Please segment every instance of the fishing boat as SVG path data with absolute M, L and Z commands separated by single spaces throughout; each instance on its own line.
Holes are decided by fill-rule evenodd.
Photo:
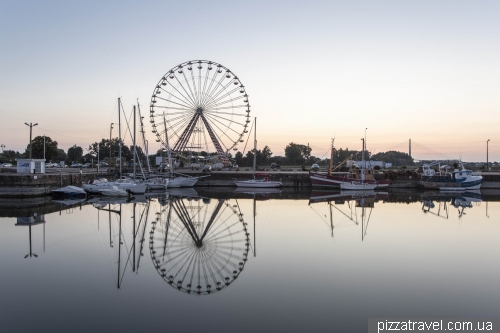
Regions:
M 65 187 L 64 187 L 52 190 L 51 193 L 56 196 L 72 196 L 70 197 L 80 196 L 84 197 L 86 196 L 86 192 L 81 188 L 74 186 L 67 186 Z
M 439 160 L 422 166 L 422 174 L 420 179 L 417 183 L 418 187 L 428 190 L 455 191 L 475 190 L 480 188 L 484 177 L 477 175 L 473 175 L 471 170 L 466 170 L 461 161 L 458 168 L 453 171 L 447 173 L 446 168 L 439 167 L 439 171 L 437 172 L 430 167 L 437 164 L 439 165 Z
M 354 164 L 353 163 L 349 172 L 334 172 L 337 170 L 350 160 L 352 160 L 355 155 L 350 156 L 334 168 L 333 167 L 333 159 L 335 150 L 332 138 L 331 155 L 329 168 L 327 173 L 322 172 L 312 171 L 309 172 L 310 179 L 313 187 L 336 188 L 340 188 L 342 184 L 352 184 L 352 182 L 359 182 L 371 184 L 375 184 L 375 189 L 387 188 L 391 181 L 387 179 L 379 180 L 375 180 L 373 168 L 366 168 L 364 161 L 361 169 Z
M 269 188 L 282 187 L 283 185 L 281 181 L 274 181 L 270 180 L 270 175 L 265 173 L 256 173 L 256 154 L 257 150 L 256 129 L 256 117 L 254 120 L 255 131 L 254 129 L 254 149 L 253 172 L 253 179 L 240 181 L 235 181 L 235 183 L 238 187 L 255 188 Z M 256 179 L 256 177 L 263 177 L 260 179 Z
M 351 182 L 344 182 L 340 184 L 341 189 L 344 190 L 355 190 L 359 191 L 360 190 L 364 191 L 369 190 L 373 190 L 377 187 L 376 183 L 365 183 L 358 181 L 353 181 Z

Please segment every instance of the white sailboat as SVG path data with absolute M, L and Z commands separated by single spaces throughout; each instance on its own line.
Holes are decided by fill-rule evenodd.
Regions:
M 283 185 L 281 181 L 271 181 L 269 178 L 270 174 L 260 173 L 256 173 L 256 154 L 257 150 L 256 129 L 256 117 L 254 123 L 255 128 L 254 129 L 254 150 L 253 173 L 253 179 L 249 180 L 239 181 L 235 181 L 236 186 L 240 187 L 255 188 L 267 188 L 282 187 Z M 256 179 L 255 176 L 259 176 L 264 177 L 261 179 Z

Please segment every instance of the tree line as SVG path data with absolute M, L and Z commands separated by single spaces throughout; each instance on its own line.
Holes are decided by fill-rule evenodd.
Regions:
M 290 142 L 284 149 L 283 155 L 275 155 L 267 145 L 262 150 L 248 150 L 245 155 L 239 151 L 234 156 L 230 155 L 230 159 L 240 166 L 249 167 L 253 166 L 254 154 L 256 154 L 256 162 L 259 166 L 275 164 L 280 165 L 296 165 L 308 166 L 315 164 L 326 167 L 330 162 L 330 156 L 322 159 L 312 155 L 312 148 L 306 145 Z M 118 156 L 119 144 L 119 138 L 106 139 L 90 144 L 86 150 L 75 144 L 66 151 L 58 147 L 58 142 L 45 135 L 45 159 L 49 162 L 63 162 L 67 164 L 78 163 L 90 163 L 92 159 L 97 163 L 97 151 L 101 160 L 114 165 Z M 382 152 L 372 155 L 369 151 L 365 151 L 365 158 L 368 159 L 392 163 L 393 166 L 414 165 L 413 159 L 406 153 L 395 151 Z M 335 166 L 351 156 L 355 160 L 361 160 L 361 152 L 357 150 L 351 150 L 347 148 L 334 149 L 333 160 Z M 29 143 L 23 153 L 10 150 L 5 150 L 0 156 L 0 163 L 14 163 L 15 158 L 29 158 Z M 32 158 L 42 159 L 44 155 L 44 136 L 37 136 L 32 141 Z M 146 158 L 150 159 L 150 164 L 155 165 L 155 157 L 165 155 L 164 151 L 158 150 L 155 154 L 151 154 L 147 157 L 141 147 L 137 146 L 137 153 L 140 161 L 145 162 Z M 133 161 L 133 146 L 122 145 L 122 161 Z M 207 156 L 213 155 L 203 151 L 198 153 L 192 151 L 192 155 Z

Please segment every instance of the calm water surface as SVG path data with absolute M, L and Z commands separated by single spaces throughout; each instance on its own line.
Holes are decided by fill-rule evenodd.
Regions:
M 0 288 L 1 294 L 0 321 L 3 332 L 27 332 L 154 331 L 191 332 L 198 330 L 210 332 L 365 332 L 369 317 L 497 317 L 500 306 L 500 272 L 498 261 L 500 250 L 500 198 L 498 194 L 473 193 L 461 195 L 415 192 L 349 194 L 337 192 L 289 193 L 241 193 L 192 189 L 158 197 L 138 197 L 132 202 L 105 201 L 98 198 L 75 204 L 53 202 L 49 199 L 0 201 Z

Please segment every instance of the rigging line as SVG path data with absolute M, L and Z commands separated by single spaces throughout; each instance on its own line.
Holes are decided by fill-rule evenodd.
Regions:
M 175 102 L 171 99 L 167 99 L 159 96 L 158 97 L 155 93 L 154 97 L 165 101 L 169 103 L 171 103 L 188 108 L 189 109 L 193 109 L 194 107 L 194 105 L 186 105 L 185 101 L 188 104 L 191 102 L 188 100 L 181 99 L 175 95 L 169 92 L 162 88 L 161 89 L 167 92 L 170 96 L 171 97 L 173 97 L 183 103 L 179 103 Z M 184 97 L 180 92 L 179 93 L 180 95 Z M 173 88 L 177 90 L 174 86 Z
M 255 120 L 255 118 L 253 122 L 252 121 L 252 126 L 249 131 L 249 133 L 247 137 L 247 140 L 244 147 L 243 151 L 242 155 L 243 154 L 244 157 L 244 153 L 245 151 L 250 137 L 254 126 Z
M 50 131 L 44 128 L 40 127 L 38 128 L 40 129 L 47 132 L 58 135 L 59 136 L 60 136 L 76 139 L 80 139 L 84 140 L 91 139 L 95 139 L 96 137 L 96 136 L 84 138 L 68 136 L 69 135 L 64 135 L 51 131 Z

